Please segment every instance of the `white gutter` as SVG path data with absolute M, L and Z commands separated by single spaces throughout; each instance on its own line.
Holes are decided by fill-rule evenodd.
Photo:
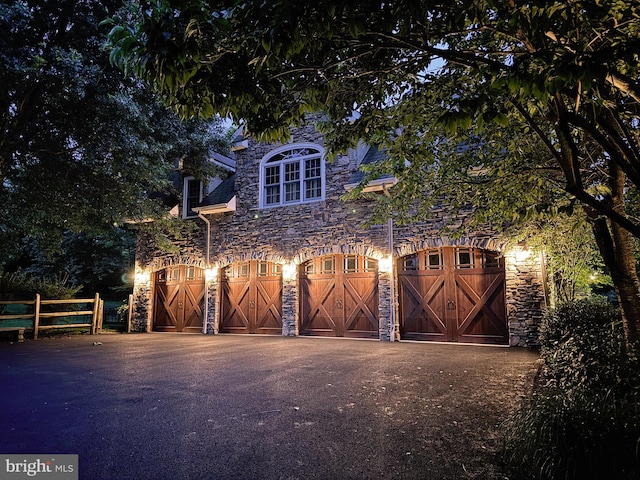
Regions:
M 206 238 L 205 257 L 206 267 L 209 268 L 210 264 L 210 231 L 211 227 L 210 222 L 201 212 L 197 212 L 199 218 L 203 220 L 207 226 Z M 205 290 L 204 315 L 202 333 L 206 335 L 207 324 L 208 318 L 208 305 L 209 301 L 208 294 L 208 282 L 206 272 L 205 273 Z
M 395 342 L 395 304 L 396 306 L 395 297 L 395 261 L 393 253 L 394 253 L 393 219 L 389 217 L 388 222 L 388 235 L 389 249 L 391 261 L 390 288 L 391 306 L 390 310 L 391 336 L 390 340 Z

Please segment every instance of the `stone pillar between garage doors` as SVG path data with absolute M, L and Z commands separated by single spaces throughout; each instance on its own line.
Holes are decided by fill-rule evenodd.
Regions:
M 207 282 L 206 295 L 205 301 L 208 306 L 206 319 L 204 319 L 206 323 L 206 334 L 218 334 L 218 323 L 219 299 L 219 285 L 220 285 L 218 276 L 215 277 Z
M 298 296 L 298 282 L 297 275 L 292 278 L 283 275 L 282 283 L 282 336 L 297 336 L 298 334 L 299 317 L 298 310 L 299 301 Z
M 379 271 L 378 276 L 378 307 L 379 329 L 379 339 L 382 341 L 393 341 L 395 338 L 395 315 L 393 315 L 394 309 L 394 299 L 392 299 L 391 290 L 391 272 Z

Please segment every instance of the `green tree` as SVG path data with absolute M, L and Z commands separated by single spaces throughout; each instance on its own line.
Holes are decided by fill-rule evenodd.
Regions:
M 552 306 L 573 302 L 582 298 L 588 298 L 594 295 L 605 293 L 613 288 L 609 276 L 603 273 L 603 266 L 591 228 L 582 215 L 575 214 L 570 217 L 559 215 L 554 218 L 531 222 L 524 228 L 522 233 L 526 235 L 529 246 L 537 250 L 544 251 L 547 263 L 552 302 Z
M 385 170 L 401 178 L 396 198 L 417 199 L 427 206 L 438 199 L 439 185 L 430 182 L 434 177 L 447 181 L 444 190 L 452 193 L 470 186 L 470 195 L 456 194 L 461 204 L 484 207 L 492 223 L 580 205 L 590 220 L 598 245 L 619 297 L 628 342 L 640 342 L 640 289 L 629 236 L 640 237 L 640 228 L 634 200 L 640 180 L 640 150 L 637 134 L 640 94 L 640 4 L 621 0 L 460 0 L 442 3 L 431 0 L 372 1 L 320 0 L 314 2 L 270 1 L 156 0 L 136 9 L 137 2 L 131 2 L 128 17 L 114 17 L 110 36 L 112 62 L 148 81 L 184 116 L 222 113 L 246 120 L 250 132 L 270 132 L 270 138 L 284 137 L 289 124 L 300 122 L 308 112 L 324 112 L 329 120 L 324 125 L 331 150 L 339 152 L 361 140 L 383 144 L 390 154 Z
M 183 158 L 186 169 L 203 177 L 210 150 L 219 147 L 222 137 L 214 133 L 218 120 L 181 122 L 175 112 L 169 111 L 145 85 L 137 79 L 126 77 L 110 64 L 103 42 L 108 29 L 98 26 L 106 16 L 122 4 L 118 1 L 72 1 L 21 0 L 0 3 L 0 204 L 0 250 L 4 253 L 0 266 L 20 259 L 24 237 L 36 239 L 39 248 L 50 254 L 58 250 L 63 238 L 69 238 L 69 232 L 86 234 L 90 237 L 107 233 L 116 225 L 123 225 L 125 220 L 159 217 L 166 213 L 166 207 L 149 193 L 166 192 L 172 188 L 169 179 L 177 160 Z
M 130 291 L 133 283 L 131 276 L 134 268 L 136 237 L 135 232 L 130 229 L 114 228 L 103 234 L 96 235 L 65 233 L 59 249 L 54 252 L 43 252 L 35 238 L 27 237 L 22 241 L 20 255 L 4 266 L 8 272 L 20 272 L 22 275 L 38 279 L 56 278 L 63 276 L 70 285 L 78 286 L 84 296 L 92 297 L 98 291 L 103 296 L 123 297 L 125 291 Z

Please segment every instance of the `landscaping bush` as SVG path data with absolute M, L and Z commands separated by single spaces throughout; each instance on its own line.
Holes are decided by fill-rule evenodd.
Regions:
M 540 333 L 541 354 L 543 365 L 539 382 L 533 395 L 521 407 L 505 427 L 503 459 L 513 478 L 530 479 L 625 479 L 640 479 L 640 376 L 637 354 L 626 349 L 619 312 L 605 303 L 583 300 L 557 307 L 545 316 Z
M 633 357 L 626 349 L 623 327 L 619 309 L 601 300 L 581 300 L 561 305 L 546 314 L 539 331 L 540 353 L 544 362 L 545 376 L 549 386 L 559 388 L 567 394 L 582 389 L 627 391 L 631 384 L 638 386 L 638 366 Z
M 67 284 L 68 276 L 62 276 L 51 278 L 38 278 L 24 274 L 21 272 L 8 273 L 0 274 L 0 300 L 30 300 L 34 298 L 36 293 L 39 293 L 43 299 L 65 299 L 72 298 L 80 291 L 82 287 L 71 286 Z

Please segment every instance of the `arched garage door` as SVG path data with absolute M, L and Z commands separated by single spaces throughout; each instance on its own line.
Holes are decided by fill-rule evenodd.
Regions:
M 314 335 L 348 337 L 379 338 L 378 301 L 378 266 L 376 260 L 361 256 L 336 254 L 311 260 L 300 266 L 300 335 Z
M 153 330 L 167 332 L 187 332 L 198 333 L 202 332 L 203 312 L 205 289 L 204 273 L 203 269 L 191 266 L 179 265 L 166 268 L 155 273 L 154 281 L 155 292 L 154 296 L 153 321 Z
M 237 262 L 224 269 L 221 285 L 221 307 L 219 327 L 219 332 L 224 333 L 269 334 L 282 335 L 282 282 L 281 265 L 270 262 L 258 261 Z
M 480 249 L 461 247 L 444 247 L 438 249 L 426 250 L 399 259 L 397 267 L 399 282 L 400 331 L 402 339 L 448 341 L 493 344 L 507 344 L 509 339 L 506 318 L 505 287 L 505 273 L 503 259 L 492 252 Z

